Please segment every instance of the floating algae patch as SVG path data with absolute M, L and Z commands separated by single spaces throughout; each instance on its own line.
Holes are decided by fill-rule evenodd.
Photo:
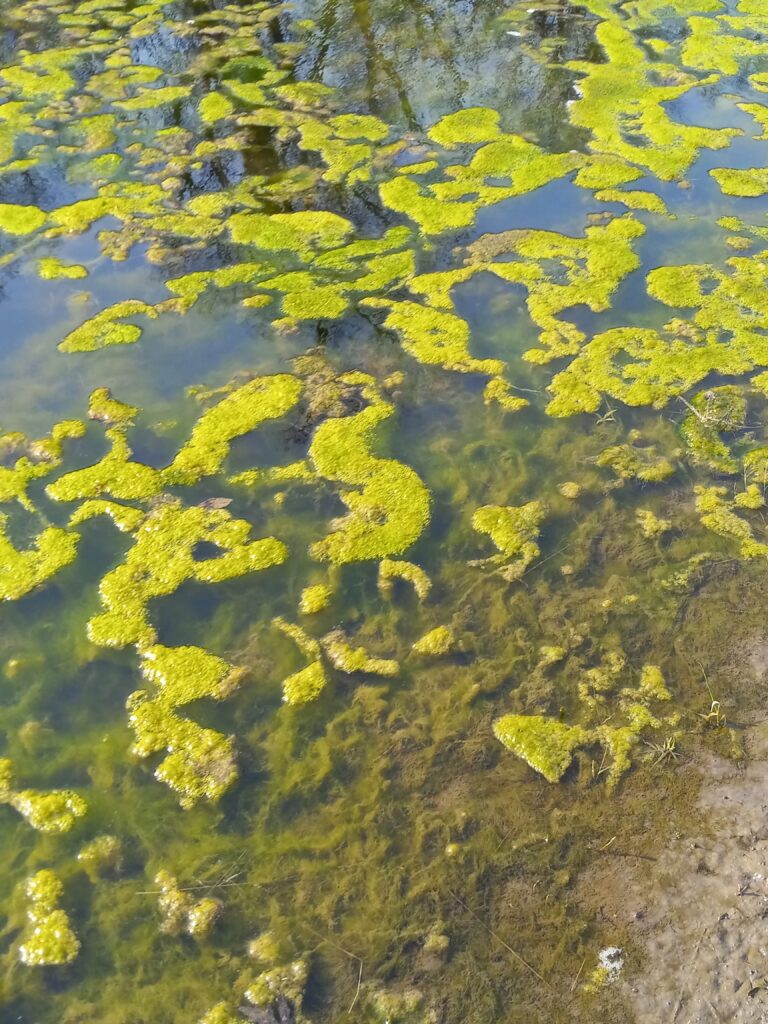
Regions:
M 141 759 L 166 750 L 168 755 L 156 767 L 155 776 L 177 793 L 182 807 L 189 808 L 202 799 L 215 801 L 232 785 L 238 775 L 232 739 L 178 714 L 178 708 L 205 698 L 217 701 L 228 698 L 239 685 L 244 672 L 202 649 L 193 647 L 167 648 L 156 644 L 142 650 L 142 671 L 145 678 L 154 684 L 156 691 L 151 694 L 143 690 L 132 693 L 127 702 L 130 723 L 136 734 L 133 751 Z
M 283 563 L 287 555 L 285 545 L 273 538 L 249 541 L 250 524 L 243 520 L 233 519 L 226 510 L 182 506 L 181 502 L 172 500 L 161 504 L 144 517 L 134 534 L 134 543 L 123 562 L 105 576 L 100 585 L 100 597 L 106 610 L 92 618 L 88 625 L 89 636 L 96 644 L 121 648 L 130 644 L 148 645 L 154 641 L 154 630 L 150 623 L 148 605 L 154 598 L 173 593 L 188 579 L 212 583 L 226 580 Z M 213 557 L 195 558 L 195 550 L 202 543 L 213 546 Z
M 257 378 L 245 384 L 203 413 L 195 425 L 190 437 L 163 474 L 166 483 L 190 485 L 219 471 L 234 439 L 255 429 L 266 420 L 280 418 L 295 405 L 301 392 L 301 384 L 296 378 L 286 375 L 278 375 L 273 377 Z
M 18 790 L 13 787 L 13 767 L 10 759 L 0 759 L 0 802 L 7 803 L 20 813 L 34 829 L 46 833 L 60 833 L 69 831 L 74 825 L 77 819 L 82 817 L 87 811 L 87 804 L 79 795 L 72 791 L 43 792 L 34 790 Z
M 71 927 L 67 913 L 57 905 L 63 893 L 63 885 L 52 871 L 45 869 L 28 879 L 26 886 L 28 905 L 29 933 L 19 948 L 19 958 L 23 964 L 33 966 L 66 965 L 76 959 L 80 949 L 80 942 Z
M 687 74 L 675 65 L 649 60 L 644 49 L 617 18 L 598 24 L 595 35 L 606 56 L 605 62 L 570 61 L 569 67 L 583 75 L 578 84 L 580 96 L 571 107 L 569 115 L 573 124 L 586 129 L 591 133 L 590 147 L 594 152 L 619 157 L 649 170 L 664 182 L 681 177 L 693 162 L 702 148 L 723 149 L 739 131 L 735 129 L 716 129 L 683 124 L 672 119 L 663 105 L 683 96 L 691 90 L 717 80 L 717 75 L 707 79 Z
M 415 543 L 430 522 L 430 493 L 413 469 L 395 460 L 377 457 L 374 450 L 378 428 L 394 414 L 394 407 L 381 397 L 371 376 L 360 373 L 350 373 L 341 378 L 343 382 L 359 388 L 368 405 L 360 412 L 348 417 L 328 419 L 316 429 L 309 452 L 311 461 L 319 477 L 357 488 L 342 491 L 341 498 L 349 511 L 332 533 L 312 546 L 312 554 L 318 559 L 339 564 L 402 554 Z
M 515 231 L 483 236 L 469 247 L 469 266 L 490 270 L 505 281 L 523 285 L 528 293 L 527 305 L 531 318 L 541 328 L 540 341 L 545 348 L 529 350 L 524 357 L 531 362 L 544 363 L 558 356 L 575 353 L 585 336 L 574 325 L 559 319 L 559 314 L 569 308 L 583 304 L 596 312 L 609 308 L 612 296 L 623 279 L 641 264 L 631 244 L 645 233 L 645 227 L 630 215 L 612 220 L 607 225 L 587 227 L 584 238 L 573 238 L 552 232 L 538 231 Z M 412 287 L 419 288 L 418 279 Z
M 546 513 L 545 506 L 535 501 L 519 507 L 482 506 L 475 511 L 472 518 L 472 526 L 478 532 L 487 534 L 500 553 L 491 557 L 487 562 L 500 564 L 503 578 L 513 581 L 520 578 L 528 567 L 541 552 L 536 541 L 539 535 L 540 525 Z
M 537 716 L 509 715 L 496 720 L 493 727 L 496 737 L 506 746 L 552 783 L 558 782 L 571 764 L 575 749 L 589 741 L 590 735 L 586 730 L 578 726 L 568 726 L 556 720 Z

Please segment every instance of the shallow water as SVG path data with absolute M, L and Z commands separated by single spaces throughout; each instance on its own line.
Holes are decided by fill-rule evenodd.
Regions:
M 638 876 L 666 844 L 718 828 L 699 796 L 708 755 L 743 760 L 742 729 L 764 709 L 768 349 L 767 138 L 768 20 L 753 0 L 586 0 L 585 4 L 299 2 L 288 4 L 30 2 L 0 5 L 0 501 L 0 1024 L 230 1024 L 239 1020 L 427 1024 L 639 1020 L 630 993 L 650 990 L 644 936 L 633 929 Z M 632 862 L 633 884 L 606 914 L 597 880 Z M 622 948 L 621 972 L 600 967 L 610 946 Z

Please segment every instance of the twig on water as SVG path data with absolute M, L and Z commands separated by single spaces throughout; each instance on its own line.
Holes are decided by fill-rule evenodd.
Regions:
M 570 990 L 571 994 L 574 992 L 586 961 L 586 956 L 582 961 L 576 976 L 573 981 Z
M 358 962 L 359 968 L 356 992 L 347 1012 L 348 1016 L 351 1012 L 356 1004 L 360 994 L 362 981 L 364 963 L 363 959 L 338 944 L 331 939 L 310 927 L 309 931 L 312 931 L 321 942 L 325 942 L 352 959 Z
M 495 932 L 452 890 L 448 890 L 450 894 L 484 929 L 535 977 L 543 984 L 552 991 L 552 987 L 530 964 Z

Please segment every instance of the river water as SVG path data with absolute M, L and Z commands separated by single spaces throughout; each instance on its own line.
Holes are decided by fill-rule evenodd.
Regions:
M 644 1020 L 641 999 L 680 1020 L 679 961 L 667 979 L 649 948 L 676 957 L 659 904 L 683 860 L 689 904 L 697 902 L 691 838 L 720 834 L 707 779 L 744 763 L 765 705 L 768 401 L 768 16 L 759 0 L 587 0 L 583 3 L 314 0 L 251 3 L 0 0 L 0 951 L 0 1022 L 31 1024 L 332 1024 L 460 1024 Z M 765 986 L 754 968 L 745 1020 L 759 1020 Z M 636 926 L 656 899 L 653 942 Z

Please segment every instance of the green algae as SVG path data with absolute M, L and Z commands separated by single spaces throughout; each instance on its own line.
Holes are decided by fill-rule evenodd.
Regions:
M 385 558 L 379 563 L 378 580 L 378 587 L 382 594 L 388 595 L 393 592 L 393 580 L 399 579 L 409 583 L 413 586 L 415 592 L 421 601 L 426 600 L 433 584 L 426 572 L 419 566 L 411 562 Z
M 459 372 L 475 372 L 496 375 L 503 369 L 503 364 L 496 360 L 476 360 L 469 353 L 470 330 L 466 322 L 455 314 L 409 301 L 396 302 L 383 299 L 370 299 L 364 302 L 364 307 L 372 309 L 384 309 L 388 312 L 382 326 L 397 333 L 405 350 L 421 363 Z M 422 278 L 421 286 L 416 278 L 411 284 L 411 288 L 429 287 L 429 283 Z
M 742 169 L 716 168 L 709 172 L 717 182 L 724 194 L 743 197 L 756 197 L 764 195 L 768 192 L 768 173 L 764 168 Z
M 32 790 L 13 790 L 13 764 L 8 758 L 0 760 L 0 802 L 10 804 L 35 830 L 45 833 L 62 833 L 70 831 L 78 818 L 82 817 L 87 811 L 87 804 L 78 794 L 70 790 L 47 792 Z
M 732 433 L 745 427 L 746 403 L 739 386 L 725 385 L 698 393 L 691 399 L 690 406 L 691 412 L 681 424 L 681 432 L 695 464 L 704 464 L 717 473 L 734 474 L 739 471 L 740 463 L 732 454 L 730 448 L 721 437 L 722 433 Z
M 318 657 L 321 649 L 319 641 L 314 638 L 302 627 L 297 624 L 289 622 L 281 617 L 276 617 L 273 621 L 273 625 L 285 635 L 291 639 L 307 657 Z
M 89 396 L 88 413 L 89 418 L 111 425 L 130 426 L 139 411 L 138 407 L 120 401 L 114 398 L 110 389 L 105 386 L 94 390 Z
M 183 933 L 194 937 L 205 938 L 211 931 L 222 911 L 222 905 L 220 901 L 211 897 L 205 897 L 201 900 L 196 900 L 187 892 L 180 889 L 177 880 L 164 869 L 155 876 L 154 883 L 160 888 L 159 905 L 162 916 L 161 930 L 167 934 L 176 935 Z
M 300 610 L 302 614 L 309 615 L 317 614 L 327 608 L 331 601 L 333 594 L 333 590 L 328 584 L 313 584 L 303 589 L 301 594 L 300 603 Z
M 589 732 L 578 726 L 568 726 L 557 720 L 540 716 L 506 715 L 494 722 L 493 727 L 494 734 L 504 745 L 552 783 L 558 782 L 570 766 L 575 749 L 591 741 Z
M 286 704 L 294 706 L 304 704 L 315 700 L 326 686 L 328 681 L 325 669 L 321 661 L 317 660 L 297 672 L 290 675 L 283 682 L 283 699 Z
M 420 536 L 428 524 L 430 515 L 430 494 L 417 474 L 409 467 L 395 460 L 377 457 L 374 453 L 378 427 L 393 415 L 395 408 L 381 397 L 371 376 L 360 373 L 348 373 L 341 378 L 344 383 L 359 387 L 369 404 L 360 412 L 352 416 L 327 420 L 315 430 L 309 452 L 311 462 L 320 477 L 345 484 L 350 488 L 339 495 L 349 511 L 332 533 L 312 546 L 313 557 L 337 564 L 403 554 Z
M 280 995 L 300 1012 L 309 971 L 309 966 L 305 960 L 301 959 L 282 965 L 277 965 L 261 973 L 244 993 L 246 999 L 253 1005 L 266 1011 Z
M 15 547 L 9 538 L 7 530 L 8 518 L 4 513 L 0 513 L 0 600 L 15 601 L 28 594 L 45 583 L 52 577 L 74 561 L 76 557 L 79 538 L 77 534 L 58 527 L 47 527 L 33 539 L 31 546 L 20 550 Z
M 399 673 L 400 667 L 397 661 L 392 659 L 383 659 L 370 655 L 365 648 L 352 646 L 343 632 L 338 630 L 326 635 L 323 639 L 323 646 L 326 654 L 332 665 L 340 671 L 348 674 L 361 673 L 391 677 Z
M 445 139 L 449 149 L 459 145 L 462 131 L 468 143 L 485 142 L 464 164 L 449 164 L 441 169 L 445 180 L 425 184 L 407 176 L 407 169 L 379 186 L 379 196 L 386 207 L 411 218 L 425 235 L 438 235 L 468 227 L 473 223 L 479 211 L 500 201 L 524 194 L 565 176 L 583 165 L 584 158 L 574 153 L 551 154 L 520 136 L 497 133 L 492 126 L 498 116 L 495 111 L 472 110 L 472 117 L 450 115 L 430 130 Z M 422 172 L 417 168 L 416 177 Z
M 92 882 L 118 871 L 122 865 L 123 845 L 117 836 L 106 834 L 96 837 L 81 848 L 77 855 L 77 860 Z
M 724 17 L 715 19 L 693 16 L 687 19 L 688 35 L 682 48 L 681 59 L 686 66 L 701 70 L 714 70 L 726 75 L 738 74 L 743 64 L 750 59 L 765 57 L 768 53 L 765 42 L 750 35 L 739 35 L 739 29 L 751 30 L 750 18 L 734 18 Z
M 293 252 L 302 257 L 309 257 L 316 252 L 335 248 L 347 241 L 353 229 L 349 221 L 335 213 L 323 211 L 300 211 L 292 213 L 270 215 L 257 213 L 245 213 L 232 215 L 226 222 L 234 243 L 247 245 L 269 252 Z
M 454 645 L 454 634 L 449 626 L 438 626 L 424 634 L 412 646 L 413 651 L 418 654 L 438 657 L 447 654 Z
M 318 153 L 326 167 L 322 179 L 330 183 L 345 182 L 350 185 L 371 180 L 373 163 L 376 153 L 376 144 L 381 142 L 389 133 L 389 128 L 381 121 L 370 115 L 354 115 L 348 114 L 333 118 L 326 124 L 314 118 L 303 122 L 298 126 L 302 149 Z
M 105 466 L 77 478 L 83 461 L 40 460 L 23 449 L 34 469 L 3 465 L 5 492 L 35 516 L 61 515 L 44 504 L 59 491 L 75 504 L 67 531 L 108 515 L 125 536 L 102 542 L 98 524 L 81 531 L 84 543 L 109 556 L 91 569 L 110 578 L 120 545 L 138 545 L 146 519 L 166 537 L 166 555 L 133 559 L 105 637 L 115 637 L 117 618 L 127 611 L 126 634 L 135 636 L 137 601 L 142 608 L 136 641 L 147 688 L 128 700 L 136 757 L 148 760 L 185 806 L 231 794 L 199 825 L 196 812 L 179 824 L 178 815 L 157 812 L 151 786 L 132 786 L 138 767 L 127 768 L 92 743 L 88 773 L 110 794 L 115 793 L 115 833 L 127 833 L 128 859 L 162 855 L 177 877 L 213 882 L 239 871 L 243 845 L 228 829 L 247 821 L 248 853 L 242 887 L 217 893 L 229 905 L 229 896 L 238 893 L 216 938 L 216 957 L 201 950 L 191 975 L 185 958 L 162 958 L 163 983 L 151 981 L 152 964 L 161 958 L 148 954 L 134 931 L 136 883 L 131 882 L 131 906 L 121 903 L 114 867 L 105 868 L 110 885 L 94 885 L 93 905 L 82 909 L 90 934 L 99 927 L 118 952 L 116 976 L 102 979 L 89 960 L 66 996 L 73 1001 L 73 1013 L 119 1015 L 130 1002 L 117 976 L 130 973 L 142 956 L 149 998 L 162 1014 L 182 1002 L 195 1019 L 214 1001 L 208 980 L 215 974 L 227 999 L 201 1018 L 221 1024 L 236 1017 L 244 988 L 268 1014 L 279 993 L 301 1000 L 307 966 L 296 957 L 315 948 L 329 1014 L 347 1011 L 354 995 L 358 1012 L 373 1019 L 430 1020 L 433 999 L 409 994 L 410 978 L 427 963 L 452 1019 L 494 1019 L 496 992 L 481 1006 L 477 992 L 500 976 L 452 902 L 450 971 L 428 960 L 425 939 L 440 913 L 448 921 L 439 896 L 448 884 L 470 902 L 476 878 L 482 876 L 490 904 L 506 908 L 515 902 L 498 896 L 501 860 L 488 854 L 506 832 L 522 837 L 503 848 L 521 883 L 550 882 L 548 852 L 521 853 L 540 821 L 510 812 L 509 777 L 502 797 L 477 814 L 477 798 L 465 800 L 468 824 L 447 824 L 419 801 L 427 776 L 441 787 L 494 787 L 487 768 L 470 776 L 471 766 L 487 748 L 495 691 L 508 682 L 516 711 L 546 708 L 553 722 L 574 712 L 568 694 L 571 677 L 588 680 L 580 706 L 592 747 L 605 749 L 604 764 L 597 754 L 591 780 L 615 783 L 632 764 L 644 761 L 644 739 L 660 740 L 675 728 L 649 706 L 665 699 L 660 671 L 630 686 L 628 665 L 642 645 L 659 647 L 673 600 L 661 581 L 687 575 L 686 595 L 710 572 L 711 556 L 690 553 L 708 544 L 705 530 L 738 551 L 749 536 L 758 544 L 763 480 L 760 374 L 752 378 L 749 419 L 727 440 L 728 458 L 746 473 L 745 490 L 719 496 L 731 516 L 699 524 L 685 496 L 691 490 L 682 471 L 672 485 L 653 489 L 654 511 L 634 507 L 651 500 L 626 487 L 617 502 L 595 465 L 641 484 L 661 467 L 691 464 L 697 481 L 724 471 L 697 458 L 694 448 L 676 448 L 674 427 L 663 432 L 650 408 L 662 409 L 679 396 L 700 412 L 697 389 L 710 387 L 713 373 L 736 380 L 767 366 L 760 290 L 765 277 L 765 256 L 750 263 L 652 273 L 648 287 L 661 304 L 690 311 L 690 319 L 656 328 L 660 305 L 648 319 L 631 305 L 638 235 L 607 245 L 598 260 L 582 234 L 582 211 L 568 201 L 556 222 L 567 232 L 525 232 L 482 242 L 485 253 L 450 252 L 434 239 L 445 229 L 468 227 L 492 204 L 558 182 L 555 205 L 574 176 L 576 186 L 598 193 L 581 200 L 593 209 L 618 201 L 651 216 L 636 222 L 671 230 L 654 218 L 665 211 L 655 191 L 621 190 L 647 167 L 680 164 L 704 144 L 723 142 L 719 128 L 707 142 L 690 132 L 662 90 L 686 87 L 679 97 L 694 99 L 703 79 L 669 72 L 671 66 L 649 57 L 662 52 L 664 62 L 687 44 L 683 24 L 669 31 L 668 17 L 684 17 L 692 10 L 683 1 L 662 7 L 654 0 L 625 4 L 621 14 L 600 0 L 589 0 L 588 9 L 626 32 L 642 27 L 633 54 L 611 55 L 616 86 L 626 86 L 622 100 L 605 92 L 609 128 L 581 125 L 610 77 L 590 48 L 592 84 L 567 109 L 584 132 L 561 136 L 555 118 L 535 118 L 543 144 L 501 132 L 499 112 L 480 107 L 448 116 L 428 130 L 432 148 L 420 147 L 413 131 L 404 139 L 421 163 L 395 169 L 387 142 L 401 131 L 363 114 L 333 114 L 342 107 L 315 81 L 296 84 L 259 53 L 279 17 L 280 31 L 297 29 L 288 10 L 242 8 L 184 14 L 149 4 L 132 11 L 81 4 L 72 16 L 47 8 L 19 15 L 27 44 L 49 45 L 41 26 L 51 16 L 88 43 L 87 68 L 81 80 L 73 56 L 60 55 L 48 69 L 22 62 L 13 87 L 30 94 L 21 104 L 31 121 L 11 133 L 15 153 L 26 154 L 30 129 L 37 162 L 53 149 L 46 134 L 66 120 L 71 130 L 55 157 L 63 180 L 86 183 L 50 204 L 91 196 L 52 210 L 52 234 L 87 232 L 102 217 L 117 216 L 118 231 L 102 230 L 96 238 L 104 259 L 125 261 L 101 292 L 101 262 L 87 260 L 99 301 L 114 302 L 115 294 L 147 294 L 133 287 L 147 245 L 156 283 L 171 283 L 174 303 L 151 308 L 158 315 L 191 311 L 189 367 L 174 337 L 177 321 L 141 356 L 142 373 L 158 376 L 156 392 L 113 362 L 138 354 L 91 350 L 81 383 L 120 382 L 118 393 L 138 405 L 122 405 L 101 389 L 91 395 L 89 416 L 109 427 L 113 475 L 100 485 Z M 284 704 L 297 704 L 319 695 L 332 650 L 342 665 L 403 664 L 397 687 L 384 680 L 344 680 L 351 692 L 342 712 L 329 692 L 315 708 L 282 709 L 273 684 L 291 670 L 283 664 L 277 672 L 269 645 L 256 644 L 263 621 L 260 582 L 241 604 L 227 597 L 222 608 L 194 575 L 179 575 L 174 551 L 187 541 L 169 538 L 160 519 L 165 486 L 197 488 L 183 501 L 225 501 L 214 479 L 225 467 L 233 441 L 259 426 L 239 428 L 234 404 L 214 416 L 234 390 L 204 397 L 202 417 L 179 438 L 174 426 L 149 431 L 161 392 L 162 418 L 185 423 L 183 406 L 172 408 L 167 358 L 183 361 L 192 380 L 198 358 L 193 336 L 206 320 L 232 311 L 252 342 L 247 356 L 208 344 L 206 368 L 222 357 L 221 377 L 281 374 L 286 361 L 312 343 L 329 353 L 335 372 L 347 378 L 324 404 L 304 373 L 287 419 L 232 450 L 232 480 L 249 487 L 236 495 L 257 532 L 284 536 L 292 552 L 274 591 L 266 584 L 268 617 L 298 605 L 303 615 L 324 614 L 327 585 L 313 583 L 317 571 L 305 560 L 341 495 L 361 536 L 342 538 L 331 562 L 374 561 L 333 575 L 333 623 L 342 631 L 283 682 Z M 473 575 L 461 562 L 475 545 L 466 510 L 486 501 L 492 508 L 543 496 L 544 482 L 563 499 L 554 498 L 552 527 L 526 541 L 541 549 L 541 568 L 508 594 L 493 572 Z M 562 803 L 554 792 L 551 817 L 557 871 L 575 862 L 563 849 L 588 849 L 598 823 L 569 782 L 563 783 Z M 227 654 L 209 676 L 207 667 L 191 655 L 185 669 L 154 671 L 147 656 L 157 632 L 170 644 L 198 628 L 197 614 L 205 615 L 199 642 Z M 252 929 L 276 925 L 291 944 L 257 968 L 267 967 L 257 980 L 239 951 Z M 495 296 L 485 306 L 485 277 L 492 272 L 496 287 L 522 290 L 536 332 L 542 336 L 523 366 L 511 375 L 518 353 L 533 342 L 526 322 Z M 127 41 L 144 39 L 162 52 L 165 35 L 173 39 L 174 69 L 191 62 L 181 79 L 172 71 L 134 67 Z M 460 656 L 434 663 L 407 655 L 436 630 L 432 622 L 451 622 Z M 393 197 L 414 227 L 387 249 L 375 189 Z M 402 828 L 402 852 L 379 822 L 395 811 L 377 767 L 382 759 L 392 769 L 398 814 L 420 839 L 408 847 L 408 829 Z M 229 708 L 206 706 L 227 698 L 238 681 L 227 652 L 246 644 L 255 685 Z M 111 152 L 124 154 L 120 172 L 135 183 L 153 181 L 156 192 L 110 193 L 93 177 L 109 170 Z M 185 95 L 147 116 L 136 105 L 97 112 L 182 82 Z M 579 965 L 575 924 L 552 917 L 541 922 L 541 933 L 559 927 L 568 951 L 569 987 Z M 366 958 L 364 984 L 357 998 L 357 962 L 317 940 L 333 920 L 335 941 Z M 313 233 L 294 216 L 339 209 L 344 222 Z M 117 664 L 110 652 L 80 653 L 86 675 L 97 668 L 107 682 Z M 520 998 L 514 979 L 504 978 L 505 1004 L 528 1019 L 537 995 Z M 500 224 L 528 224 L 538 209 L 522 203 L 499 210 Z M 517 929 L 536 952 L 545 947 L 530 937 L 526 915 L 502 910 L 501 923 Z M 403 906 L 408 905 L 409 966 L 392 954 L 393 937 L 403 938 Z M 546 413 L 555 419 L 581 412 L 600 413 L 597 421 L 561 425 L 542 414 L 545 388 L 551 397 Z M 699 420 L 675 402 L 665 416 L 682 419 L 681 438 L 699 429 Z M 591 651 L 627 642 L 627 660 L 622 669 Z M 379 309 L 401 345 L 375 330 L 376 353 L 366 334 Z M 259 263 L 239 264 L 228 242 L 256 246 Z M 397 561 L 404 535 L 422 542 L 412 556 L 416 562 Z M 543 110 L 554 80 L 568 75 L 548 67 L 541 78 Z M 483 983 L 462 1003 L 461 971 Z M 297 51 L 279 43 L 276 58 L 287 70 Z M 548 914 L 562 905 L 562 888 L 548 887 Z M 230 166 L 258 151 L 258 173 L 246 162 L 229 180 Z M 562 977 L 545 953 L 542 971 L 556 985 Z M 396 538 L 378 534 L 383 519 L 397 519 Z M 386 905 L 370 902 L 371 885 L 391 893 Z M 498 102 L 506 123 L 519 119 L 514 104 Z M 349 528 L 350 519 L 332 522 L 326 542 Z M 56 627 L 57 644 L 77 633 L 78 626 Z M 579 757 L 585 790 L 590 785 L 588 753 Z M 378 570 L 379 590 L 398 599 L 382 604 L 371 584 Z M 632 91 L 641 73 L 652 102 Z M 61 1016 L 60 996 L 49 992 L 50 1014 Z M 327 885 L 331 864 L 347 892 Z M 389 189 L 389 176 L 409 182 L 404 193 Z M 536 365 L 567 356 L 550 375 Z M 350 366 L 373 371 L 365 384 L 358 374 L 345 375 Z M 14 543 L 24 543 L 14 519 L 7 524 Z M 319 437 L 334 444 L 305 457 Z M 136 470 L 130 446 L 151 464 Z M 674 531 L 659 517 L 674 505 Z M 678 685 L 686 672 L 675 662 L 670 676 Z M 592 135 L 593 156 L 584 156 L 582 138 Z M 445 749 L 458 766 L 454 775 L 445 769 Z M 429 529 L 431 490 L 435 507 L 434 537 Z M 106 501 L 112 487 L 133 495 Z M 732 35 L 730 22 L 720 21 L 717 35 Z M 367 491 L 372 478 L 380 478 L 381 494 Z M 676 41 L 649 39 L 648 27 Z M 371 377 L 384 381 L 382 394 L 372 391 Z M 631 574 L 639 598 L 622 586 Z M 565 828 L 557 816 L 577 807 Z M 380 925 L 369 927 L 372 909 L 380 911 Z M 420 530 L 410 509 L 421 502 Z M 466 286 L 455 309 L 452 288 Z M 242 469 L 241 459 L 252 457 L 258 468 Z M 390 880 L 397 869 L 403 901 Z M 452 374 L 482 373 L 485 382 Z M 610 566 L 613 583 L 604 583 L 603 566 Z M 487 323 L 504 322 L 497 338 Z M 194 563 L 210 541 L 193 548 Z M 429 604 L 417 607 L 409 588 Z M 64 464 L 52 485 L 45 477 Z M 659 629 L 646 628 L 648 618 L 658 618 Z M 383 650 L 393 659 L 376 658 L 369 652 Z M 279 220 L 270 229 L 275 209 L 291 228 Z M 715 433 L 731 433 L 719 419 Z M 490 564 L 505 570 L 506 556 Z M 276 497 L 263 484 L 281 486 Z M 499 834 L 486 821 L 498 817 Z M 707 10 L 709 0 L 701 0 L 695 11 Z M 140 415 L 138 432 L 126 433 Z
M 141 337 L 142 329 L 136 325 L 117 322 L 126 318 L 142 315 L 153 319 L 157 317 L 157 310 L 152 306 L 137 300 L 128 300 L 110 306 L 86 321 L 67 335 L 58 346 L 61 352 L 92 352 L 108 346 L 135 343 Z
M 738 545 L 740 556 L 745 559 L 768 556 L 768 545 L 757 540 L 752 527 L 747 519 L 735 512 L 733 508 L 745 508 L 745 503 L 728 499 L 728 491 L 725 487 L 715 486 L 697 486 L 695 490 L 696 496 L 696 509 L 699 514 L 703 526 L 719 536 L 735 541 Z M 748 501 L 746 504 L 748 508 L 752 502 Z
M 499 127 L 500 117 L 497 111 L 488 108 L 470 107 L 445 116 L 428 130 L 428 137 L 438 145 L 449 148 L 461 145 L 485 143 L 495 141 L 501 134 Z
M 623 444 L 607 447 L 597 456 L 596 463 L 603 468 L 609 468 L 622 480 L 638 479 L 646 483 L 660 483 L 674 474 L 676 468 L 667 458 L 659 454 L 655 446 L 651 445 L 639 446 L 635 444 Z
M 569 68 L 584 75 L 579 84 L 581 95 L 571 107 L 569 115 L 573 124 L 589 130 L 592 137 L 590 148 L 595 152 L 621 158 L 650 170 L 661 180 L 668 181 L 683 175 L 702 148 L 723 149 L 738 132 L 733 129 L 714 129 L 681 124 L 672 120 L 664 105 L 716 79 L 702 79 L 686 75 L 673 65 L 649 61 L 641 46 L 636 44 L 630 31 L 616 19 L 599 23 L 595 35 L 607 58 L 604 63 L 569 62 Z
M 106 610 L 88 621 L 88 634 L 92 641 L 102 646 L 122 647 L 132 644 L 147 646 L 154 641 L 154 632 L 148 617 L 148 603 L 156 597 L 173 593 L 188 579 L 212 583 L 226 580 L 282 563 L 287 558 L 287 550 L 281 542 L 272 538 L 249 541 L 250 523 L 232 518 L 224 509 L 186 508 L 176 501 L 169 501 L 152 510 L 142 521 L 134 535 L 135 540 L 124 561 L 104 577 L 98 590 Z M 204 542 L 220 549 L 221 555 L 197 560 L 194 553 L 198 545 Z
M 132 752 L 142 759 L 163 751 L 168 752 L 155 770 L 155 776 L 177 793 L 182 807 L 188 809 L 201 800 L 217 801 L 238 777 L 232 739 L 178 715 L 177 709 L 201 699 L 224 700 L 239 686 L 244 673 L 220 658 L 198 647 L 169 648 L 155 644 L 142 649 L 142 670 L 144 677 L 156 687 L 154 695 L 142 690 L 134 692 L 128 699 L 129 721 L 136 734 Z
M 483 236 L 469 246 L 469 264 L 476 270 L 490 270 L 505 281 L 523 285 L 528 291 L 527 306 L 532 319 L 541 328 L 540 341 L 544 347 L 527 351 L 524 358 L 530 362 L 545 363 L 558 356 L 575 353 L 584 339 L 584 334 L 573 325 L 559 319 L 559 315 L 568 308 L 582 304 L 597 312 L 609 308 L 612 296 L 623 279 L 641 264 L 631 244 L 645 233 L 645 227 L 630 215 L 610 220 L 607 225 L 587 227 L 584 238 L 576 238 L 545 231 L 513 231 Z M 514 259 L 503 261 L 497 258 L 510 253 Z M 419 278 L 411 286 L 419 289 Z
M 198 112 L 202 121 L 207 124 L 213 124 L 230 116 L 234 109 L 233 105 L 229 99 L 218 91 L 214 91 L 207 94 L 203 97 L 198 105 Z
M 655 515 L 654 511 L 647 509 L 638 509 L 636 513 L 637 522 L 643 536 L 649 539 L 655 539 L 660 537 L 671 529 L 672 525 L 670 520 L 661 518 Z
M 183 86 L 166 86 L 153 89 L 140 89 L 137 94 L 129 99 L 114 102 L 114 106 L 125 111 L 140 111 L 156 109 L 167 104 L 178 103 L 188 98 L 188 89 Z
M 65 474 L 47 487 L 46 492 L 52 500 L 69 502 L 85 499 L 94 499 L 107 494 L 119 501 L 146 500 L 159 494 L 162 488 L 162 480 L 159 471 L 131 460 L 132 452 L 123 430 L 119 427 L 111 427 L 105 432 L 111 446 L 110 450 L 97 464 Z
M 80 950 L 80 943 L 71 927 L 68 914 L 57 906 L 63 891 L 63 885 L 52 871 L 44 869 L 28 879 L 26 885 L 28 908 L 27 915 L 32 929 L 25 941 L 19 948 L 19 958 L 22 963 L 31 966 L 66 965 L 75 960 Z
M 500 553 L 486 561 L 501 565 L 501 574 L 509 581 L 520 579 L 530 565 L 540 555 L 540 549 L 536 541 L 539 535 L 541 523 L 546 513 L 546 508 L 541 502 L 533 501 L 521 506 L 483 506 L 475 511 L 472 518 L 472 528 L 481 533 L 487 534 Z
M 0 203 L 0 230 L 12 235 L 22 236 L 34 233 L 46 224 L 47 217 L 45 212 L 34 206 L 25 206 L 13 204 Z
M 69 527 L 78 526 L 94 518 L 102 516 L 108 516 L 120 531 L 126 533 L 134 532 L 143 521 L 145 514 L 142 510 L 116 502 L 100 499 L 90 499 L 82 502 L 69 518 Z
M 88 276 L 87 270 L 84 266 L 76 264 L 67 264 L 58 259 L 53 257 L 41 259 L 38 263 L 38 273 L 41 279 L 46 280 L 53 280 L 60 279 L 75 280 L 82 279 Z
M 239 388 L 202 414 L 195 425 L 189 439 L 163 473 L 165 483 L 191 485 L 203 478 L 219 472 L 234 439 L 256 429 L 265 421 L 282 417 L 297 403 L 301 390 L 301 384 L 296 378 L 288 375 L 277 375 L 273 377 L 256 378 Z

